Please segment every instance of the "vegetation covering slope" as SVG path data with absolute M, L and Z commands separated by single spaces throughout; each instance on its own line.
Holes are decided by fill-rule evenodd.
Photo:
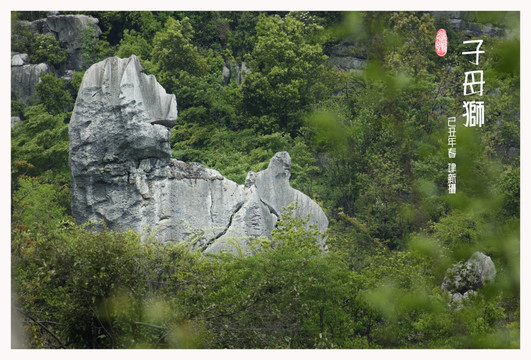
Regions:
M 68 158 L 68 123 L 83 72 L 74 74 L 71 84 L 47 74 L 35 87 L 40 100 L 32 105 L 12 100 L 12 115 L 24 119 L 12 128 L 12 273 L 13 307 L 26 334 L 19 344 L 39 348 L 519 348 L 520 321 L 519 254 L 520 189 L 519 170 L 519 42 L 517 13 L 462 13 L 464 20 L 492 24 L 512 31 L 512 37 L 473 36 L 453 29 L 446 14 L 373 12 L 359 13 L 309 12 L 82 12 L 98 18 L 103 34 L 96 42 L 88 35 L 83 47 L 88 66 L 107 57 L 137 55 L 148 73 L 154 74 L 167 91 L 176 94 L 179 106 L 179 121 L 172 131 L 173 156 L 184 161 L 197 161 L 242 184 L 248 170 L 262 171 L 275 151 L 288 150 L 292 158 L 292 185 L 317 200 L 329 216 L 328 253 L 318 254 L 313 244 L 315 233 L 304 226 L 304 220 L 285 216 L 272 237 L 255 256 L 201 256 L 182 244 L 140 243 L 139 234 L 107 231 L 94 234 L 71 218 Z M 460 120 L 457 130 L 458 193 L 447 194 L 447 117 L 462 115 L 464 71 L 469 71 L 463 40 L 484 39 L 480 68 L 485 73 L 485 127 L 466 128 Z M 447 267 L 479 250 L 492 257 L 498 272 L 496 281 L 459 309 L 448 305 L 448 295 L 439 289 Z M 54 39 L 23 33 L 15 26 L 11 50 L 28 53 L 31 60 L 57 64 L 65 59 Z M 346 38 L 368 60 L 365 70 L 343 72 L 330 65 L 328 50 Z M 438 28 L 445 28 L 450 39 L 446 57 L 437 57 L 433 44 Z M 248 69 L 241 83 L 234 72 L 227 83 L 223 83 L 223 63 L 239 67 L 243 61 Z M 31 20 L 44 16 L 37 12 L 13 12 L 13 18 Z

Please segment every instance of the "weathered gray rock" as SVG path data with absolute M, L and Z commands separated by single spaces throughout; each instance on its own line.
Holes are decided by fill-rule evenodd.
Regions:
M 453 12 L 443 11 L 428 11 L 433 17 L 441 16 L 448 19 L 450 24 L 453 29 L 463 31 L 473 37 L 477 37 L 486 35 L 496 37 L 502 37 L 508 34 L 507 29 L 506 29 L 490 24 L 482 24 L 472 21 L 474 17 L 470 13 L 466 12 L 452 11 Z
M 54 33 L 61 46 L 68 49 L 76 49 L 81 47 L 83 40 L 83 30 L 90 29 L 100 35 L 101 31 L 98 25 L 98 19 L 85 15 L 51 15 L 46 18 L 46 23 L 52 33 Z
M 68 57 L 64 65 L 65 69 L 78 70 L 82 68 L 84 61 L 81 49 L 83 42 L 85 36 L 91 36 L 97 39 L 101 34 L 101 30 L 98 25 L 98 19 L 85 15 L 50 15 L 45 19 L 47 28 L 55 37 L 58 41 L 61 47 L 68 50 Z M 91 32 L 87 35 L 87 31 Z
M 471 294 L 475 294 L 477 290 L 494 281 L 496 274 L 495 266 L 490 257 L 480 252 L 476 252 L 465 262 L 459 262 L 448 269 L 440 289 L 449 293 L 453 302 L 459 302 L 468 298 Z
M 242 63 L 236 64 L 236 76 L 237 84 L 240 85 L 241 85 L 245 76 L 251 72 L 251 70 L 247 67 L 245 62 L 244 61 L 240 62 Z
M 246 74 L 250 73 L 251 71 L 246 65 L 244 61 L 240 63 L 235 63 L 227 60 L 224 64 L 222 70 L 222 85 L 225 86 L 229 84 L 231 79 L 234 77 L 238 85 L 241 85 Z
M 30 102 L 35 96 L 35 84 L 41 81 L 40 78 L 41 73 L 48 73 L 52 72 L 51 67 L 44 63 L 39 64 L 28 64 L 20 66 L 11 66 L 11 97 L 14 99 L 26 102 Z
M 33 34 L 43 34 L 45 35 L 50 33 L 50 29 L 47 23 L 46 19 L 39 19 L 28 23 L 29 29 Z
M 11 127 L 12 127 L 18 123 L 22 121 L 21 120 L 20 117 L 16 116 L 11 116 Z
M 359 72 L 363 70 L 367 67 L 368 50 L 354 37 L 348 37 L 334 43 L 332 42 L 325 45 L 324 52 L 328 57 L 329 63 L 337 69 L 344 72 Z
M 367 60 L 351 56 L 346 56 L 342 57 L 330 57 L 329 59 L 330 63 L 340 71 L 349 72 L 353 72 L 360 71 L 364 70 L 367 66 Z
M 29 58 L 28 54 L 25 53 L 21 54 L 16 53 L 12 53 L 11 58 L 11 66 L 21 66 L 29 63 Z
M 223 66 L 222 71 L 222 85 L 225 86 L 229 84 L 231 77 L 231 65 L 230 63 L 226 61 Z
M 325 232 L 328 226 L 328 220 L 322 209 L 306 195 L 290 186 L 289 181 L 291 165 L 291 158 L 287 152 L 279 152 L 273 156 L 267 169 L 256 173 L 252 171 L 248 173 L 245 183 L 245 201 L 235 213 L 231 223 L 226 232 L 221 236 L 206 251 L 210 252 L 233 251 L 232 237 L 239 239 L 238 244 L 243 250 L 248 249 L 247 240 L 263 236 L 269 237 L 277 222 L 283 212 L 283 208 L 295 202 L 296 208 L 292 215 L 305 219 L 309 214 L 308 225 L 315 225 L 321 233 Z M 326 239 L 322 238 L 317 240 L 317 245 L 324 249 L 326 245 Z
M 236 251 L 238 245 L 249 254 L 249 241 L 257 237 L 270 235 L 282 211 L 282 207 L 296 200 L 299 205 L 296 215 L 303 216 L 310 215 L 310 222 L 325 231 L 329 222 L 321 208 L 308 197 L 289 186 L 290 157 L 287 153 L 276 153 L 267 169 L 258 173 L 250 173 L 246 185 L 240 185 L 223 177 L 219 172 L 197 163 L 186 163 L 172 158 L 169 143 L 170 129 L 177 117 L 177 103 L 174 95 L 168 95 L 153 76 L 144 74 L 137 57 L 133 55 L 129 59 L 109 58 L 90 67 L 83 78 L 69 126 L 70 140 L 70 163 L 72 174 L 72 212 L 78 223 L 103 221 L 110 229 L 121 230 L 131 229 L 147 238 L 151 233 L 160 241 L 186 241 L 206 252 Z M 230 238 L 236 238 L 235 245 Z M 324 246 L 324 239 L 319 243 Z
M 73 73 L 74 73 L 73 70 L 66 70 L 61 78 L 62 79 L 68 83 L 70 83 L 72 81 Z
M 328 225 L 328 220 L 322 209 L 311 199 L 301 192 L 291 187 L 289 183 L 291 164 L 291 158 L 287 152 L 279 152 L 273 156 L 267 169 L 256 173 L 250 172 L 247 177 L 246 182 L 247 187 L 254 183 L 261 201 L 266 205 L 271 212 L 277 216 L 282 213 L 282 208 L 296 202 L 298 206 L 294 213 L 295 216 L 303 218 L 310 214 L 309 225 L 316 225 L 322 233 L 325 231 Z

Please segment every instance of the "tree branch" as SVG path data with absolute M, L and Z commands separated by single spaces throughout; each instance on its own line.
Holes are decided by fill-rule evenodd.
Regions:
M 33 322 L 37 324 L 49 334 L 60 344 L 61 348 L 66 349 L 66 347 L 63 342 L 59 339 L 57 335 L 56 335 L 47 327 L 40 321 L 35 319 L 29 315 L 24 313 L 23 311 L 17 308 L 15 309 L 20 312 L 23 316 L 27 318 Z

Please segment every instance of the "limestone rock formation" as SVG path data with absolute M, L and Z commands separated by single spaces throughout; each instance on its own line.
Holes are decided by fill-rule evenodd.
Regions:
M 98 25 L 98 19 L 85 15 L 49 15 L 46 19 L 46 25 L 50 32 L 55 36 L 61 47 L 68 50 L 68 55 L 65 66 L 66 69 L 77 70 L 81 70 L 84 60 L 81 51 L 84 36 L 100 37 L 101 31 Z M 85 36 L 87 30 L 92 32 Z
M 328 228 L 328 220 L 322 209 L 306 195 L 290 186 L 289 181 L 291 165 L 291 158 L 287 152 L 279 152 L 273 156 L 267 169 L 257 173 L 249 172 L 243 187 L 245 200 L 234 214 L 232 221 L 226 232 L 220 236 L 206 251 L 210 252 L 231 251 L 231 245 L 230 238 L 240 238 L 240 246 L 245 247 L 247 239 L 270 235 L 285 207 L 295 202 L 297 206 L 294 212 L 295 216 L 303 218 L 310 215 L 308 225 L 316 225 L 319 231 L 323 233 Z M 320 239 L 319 246 L 325 248 L 325 239 Z
M 50 34 L 54 36 L 62 48 L 68 51 L 66 61 L 55 67 L 45 63 L 35 64 L 31 64 L 28 54 L 11 53 L 11 99 L 31 103 L 35 96 L 35 84 L 39 82 L 41 73 L 54 73 L 57 77 L 61 77 L 67 81 L 71 81 L 73 70 L 78 71 L 82 69 L 85 60 L 81 51 L 86 29 L 88 29 L 92 32 L 88 36 L 98 37 L 101 33 L 98 23 L 98 19 L 84 15 L 57 15 L 57 12 L 50 12 L 47 18 L 43 19 L 39 19 L 31 22 L 23 21 L 17 21 L 15 25 L 20 26 L 34 34 Z
M 144 74 L 138 58 L 134 55 L 127 59 L 109 58 L 90 67 L 86 72 L 82 81 L 69 127 L 70 141 L 70 163 L 72 174 L 72 212 L 78 223 L 103 221 L 110 229 L 121 230 L 131 229 L 145 237 L 153 233 L 159 241 L 186 241 L 206 252 L 235 252 L 233 237 L 243 250 L 249 252 L 248 241 L 259 236 L 269 236 L 285 206 L 294 201 L 299 205 L 296 216 L 310 215 L 310 224 L 316 224 L 321 231 L 327 230 L 328 221 L 322 209 L 307 196 L 289 186 L 291 160 L 287 152 L 275 154 L 266 170 L 249 174 L 245 185 L 240 185 L 223 177 L 219 172 L 197 163 L 186 163 L 172 158 L 169 143 L 170 129 L 177 117 L 177 103 L 174 95 L 168 95 L 153 76 Z M 326 240 L 320 239 L 320 245 L 324 247 Z
M 496 274 L 495 266 L 490 257 L 480 252 L 476 252 L 465 262 L 459 262 L 448 269 L 440 289 L 449 293 L 451 297 L 451 301 L 455 303 L 459 303 L 469 298 L 469 296 L 475 294 L 477 289 L 481 288 L 494 281 Z
M 368 50 L 362 45 L 359 42 L 355 37 L 347 37 L 336 43 L 332 42 L 326 44 L 323 49 L 328 58 L 329 63 L 338 70 L 344 72 L 362 72 L 367 66 Z
M 245 76 L 251 72 L 249 68 L 248 69 L 244 60 L 240 63 L 236 62 L 232 62 L 228 60 L 226 60 L 223 66 L 222 71 L 222 85 L 224 86 L 228 85 L 231 79 L 235 78 L 237 84 L 240 86 Z
M 334 57 L 330 57 L 329 60 L 332 65 L 339 70 L 345 72 L 360 72 L 364 70 L 367 66 L 367 61 L 368 60 L 352 56 L 345 56 L 341 57 L 338 56 Z
M 469 12 L 455 11 L 427 11 L 434 17 L 441 16 L 441 15 L 448 19 L 448 21 L 453 29 L 463 31 L 473 37 L 487 36 L 500 37 L 507 35 L 510 30 L 498 27 L 492 24 L 483 24 L 474 21 L 474 17 Z M 502 17 L 508 16 L 506 14 Z
M 21 121 L 20 117 L 16 116 L 11 116 L 11 127 L 12 127 Z
M 48 73 L 52 71 L 50 67 L 45 63 L 37 64 L 27 64 L 27 54 L 16 54 L 12 56 L 11 79 L 11 90 L 12 98 L 20 101 L 29 102 L 35 95 L 35 84 L 39 82 L 41 73 Z
M 28 54 L 11 53 L 11 66 L 21 66 L 29 63 L 29 58 Z

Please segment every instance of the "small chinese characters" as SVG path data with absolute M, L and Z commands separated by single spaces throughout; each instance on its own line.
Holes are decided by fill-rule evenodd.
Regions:
M 448 117 L 448 159 L 456 159 L 456 117 Z M 455 194 L 457 185 L 456 168 L 456 164 L 453 162 L 448 163 L 448 190 L 449 194 Z

